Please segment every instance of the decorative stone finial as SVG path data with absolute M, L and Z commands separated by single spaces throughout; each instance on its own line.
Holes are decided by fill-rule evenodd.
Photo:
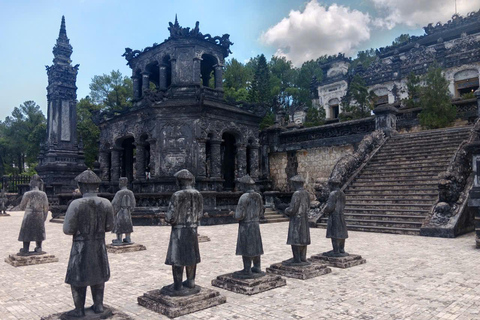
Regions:
M 69 42 L 66 32 L 65 19 L 63 15 L 60 28 L 59 36 L 53 49 L 54 58 L 53 60 L 54 64 L 70 64 L 71 62 L 70 58 L 73 51 L 73 49 Z

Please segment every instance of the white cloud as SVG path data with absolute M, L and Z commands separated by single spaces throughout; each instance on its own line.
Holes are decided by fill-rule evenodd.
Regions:
M 341 52 L 350 55 L 356 54 L 358 45 L 370 39 L 370 30 L 369 25 L 371 21 L 370 16 L 357 10 L 352 10 L 346 7 L 333 4 L 328 7 L 321 6 L 316 0 L 311 0 L 306 6 L 303 12 L 292 10 L 287 18 L 282 19 L 279 23 L 267 30 L 261 37 L 262 43 L 278 48 L 275 56 L 284 56 L 291 61 L 295 66 L 299 66 L 304 62 L 308 60 L 315 59 L 325 54 L 329 55 Z
M 374 5 L 378 13 L 378 17 L 373 22 L 374 25 L 384 27 L 391 29 L 397 25 L 402 24 L 412 28 L 424 27 L 430 23 L 436 24 L 438 21 L 443 23 L 449 20 L 455 12 L 455 0 L 370 0 Z M 458 13 L 465 16 L 469 12 L 480 10 L 480 0 L 456 0 L 457 10 Z

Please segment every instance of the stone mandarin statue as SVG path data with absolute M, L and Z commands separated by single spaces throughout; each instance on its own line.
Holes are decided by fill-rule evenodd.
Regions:
M 64 234 L 73 235 L 73 241 L 66 276 L 65 282 L 71 285 L 75 309 L 66 314 L 71 317 L 80 317 L 85 316 L 84 304 L 85 304 L 87 286 L 91 287 L 93 302 L 92 310 L 96 313 L 103 313 L 104 283 L 110 279 L 110 272 L 105 240 L 105 232 L 111 231 L 113 226 L 113 207 L 109 200 L 97 196 L 97 190 L 102 180 L 92 170 L 86 170 L 75 178 L 83 197 L 72 201 L 67 210 L 63 227 Z
M 264 254 L 259 224 L 259 220 L 263 213 L 263 202 L 260 194 L 254 191 L 253 187 L 255 183 L 248 174 L 238 180 L 241 190 L 245 192 L 240 198 L 235 211 L 234 218 L 239 220 L 239 224 L 236 251 L 236 255 L 242 255 L 244 269 L 238 273 L 234 273 L 245 277 L 254 276 L 252 273 L 261 274 L 261 255 Z M 253 261 L 253 267 L 251 266 Z
M 345 245 L 345 239 L 348 238 L 348 233 L 344 215 L 344 210 L 346 198 L 344 192 L 340 188 L 340 182 L 332 179 L 329 182 L 330 189 L 333 190 L 330 194 L 324 211 L 327 216 L 328 214 L 327 229 L 326 237 L 331 239 L 333 250 L 324 253 L 325 256 L 340 257 L 348 256 L 344 249 Z
M 293 257 L 289 262 L 293 264 L 298 264 L 307 263 L 306 257 L 307 247 L 311 242 L 308 217 L 308 213 L 310 206 L 310 197 L 308 193 L 304 188 L 304 180 L 300 175 L 296 175 L 289 180 L 292 181 L 295 191 L 293 195 L 289 207 L 284 211 L 290 218 L 287 243 L 291 245 L 292 249 Z
M 30 179 L 30 185 L 31 191 L 26 192 L 23 196 L 20 206 L 20 209 L 25 211 L 19 235 L 18 240 L 23 242 L 23 248 L 20 250 L 19 255 L 28 255 L 31 240 L 36 242 L 36 246 L 33 253 L 42 253 L 42 241 L 46 239 L 45 226 L 45 221 L 47 217 L 49 208 L 48 203 L 48 199 L 46 193 L 40 190 L 39 190 L 43 183 L 40 177 L 36 174 Z
M 112 241 L 113 245 L 132 244 L 131 238 L 131 234 L 133 231 L 133 226 L 132 221 L 131 214 L 135 208 L 136 204 L 135 198 L 133 192 L 127 189 L 128 179 L 125 177 L 121 177 L 119 180 L 119 185 L 120 189 L 115 195 L 112 201 L 112 205 L 114 209 L 114 227 L 112 232 L 117 234 L 117 238 Z M 125 237 L 122 243 L 122 234 L 125 234 Z
M 165 220 L 172 225 L 169 245 L 165 263 L 172 266 L 172 270 L 174 282 L 173 287 L 167 294 L 174 295 L 186 295 L 194 293 L 195 284 L 196 266 L 200 262 L 199 243 L 198 245 L 197 230 L 198 222 L 203 216 L 203 197 L 193 186 L 195 182 L 194 177 L 187 169 L 179 170 L 175 175 L 180 190 L 174 193 L 171 198 Z M 184 267 L 186 270 L 186 281 L 182 282 Z

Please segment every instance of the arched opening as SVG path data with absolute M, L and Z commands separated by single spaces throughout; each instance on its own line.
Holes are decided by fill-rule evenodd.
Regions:
M 207 140 L 205 144 L 205 171 L 206 177 L 210 177 L 211 175 L 212 151 L 211 142 L 212 138 L 212 134 L 208 134 Z
M 151 178 L 150 171 L 150 160 L 151 156 L 150 153 L 151 151 L 150 144 L 148 141 L 148 135 L 144 134 L 140 138 L 141 145 L 143 153 L 143 164 L 138 168 L 141 168 L 144 172 L 138 174 L 144 175 L 145 179 L 149 180 Z M 136 157 L 136 161 L 138 161 L 139 156 Z M 139 149 L 136 153 L 138 155 Z
M 133 182 L 134 172 L 135 152 L 134 137 L 128 137 L 122 141 L 121 145 L 122 149 L 121 164 L 121 177 L 127 177 L 129 182 Z
M 153 62 L 146 66 L 146 70 L 149 74 L 149 89 L 157 89 L 159 88 L 160 80 L 160 72 L 158 62 Z
M 479 72 L 475 69 L 464 70 L 459 72 L 454 75 L 455 95 L 458 98 L 463 97 L 472 98 L 474 97 L 473 93 L 479 88 Z
M 230 133 L 224 133 L 222 137 L 221 151 L 222 159 L 222 176 L 224 180 L 224 190 L 229 191 L 233 191 L 235 184 L 235 179 L 236 157 L 236 139 L 234 135 Z
M 166 56 L 162 58 L 162 66 L 165 67 L 165 74 L 159 76 L 164 77 L 163 82 L 164 80 L 164 88 L 161 87 L 161 89 L 164 89 L 168 88 L 171 85 L 172 81 L 172 72 L 171 59 L 169 55 Z M 162 78 L 160 81 L 161 81 L 162 84 Z
M 340 102 L 338 98 L 334 98 L 329 101 L 329 111 L 330 119 L 337 119 L 339 115 L 340 111 L 339 108 L 339 104 Z
M 217 63 L 217 62 L 216 58 L 211 55 L 205 54 L 203 54 L 200 68 L 201 70 L 201 82 L 204 87 L 216 88 L 215 87 L 215 78 L 214 67 Z

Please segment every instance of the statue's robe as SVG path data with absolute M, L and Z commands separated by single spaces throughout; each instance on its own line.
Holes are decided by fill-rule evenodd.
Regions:
M 47 217 L 49 208 L 47 196 L 45 192 L 38 190 L 33 190 L 25 193 L 22 198 L 20 209 L 25 211 L 19 235 L 18 240 L 23 242 L 38 241 L 42 241 L 46 239 L 45 225 L 45 221 Z
M 117 192 L 114 197 L 112 203 L 114 210 L 114 227 L 112 232 L 117 234 L 128 233 L 133 233 L 133 227 L 131 214 L 135 208 L 136 204 L 135 198 L 133 192 L 127 189 L 122 189 Z
M 200 262 L 200 257 L 197 233 L 198 222 L 203 215 L 203 198 L 199 191 L 192 188 L 178 191 L 173 194 L 170 201 L 168 209 L 165 215 L 165 220 L 172 225 L 170 239 L 165 264 L 179 266 L 189 266 L 194 265 Z
M 344 239 L 348 238 L 348 233 L 344 215 L 343 213 L 345 205 L 346 198 L 344 192 L 340 190 L 335 190 L 330 193 L 324 212 L 329 215 L 327 223 L 327 232 L 326 237 L 329 238 L 340 239 Z
M 82 287 L 101 284 L 109 280 L 110 276 L 110 272 L 108 258 L 105 243 L 105 232 L 111 231 L 113 227 L 113 207 L 109 200 L 94 195 L 85 197 L 72 201 L 67 210 L 63 227 L 64 234 L 73 235 L 73 241 L 67 271 L 65 282 L 73 286 Z
M 293 195 L 289 207 L 284 211 L 290 218 L 288 234 L 287 244 L 292 245 L 303 246 L 311 244 L 308 216 L 308 212 L 310 208 L 310 198 L 308 192 L 305 190 L 297 190 Z
M 259 224 L 259 219 L 263 212 L 263 203 L 260 194 L 252 191 L 243 194 L 240 198 L 235 211 L 234 218 L 239 220 L 239 224 L 236 251 L 236 255 L 251 257 L 259 256 L 263 254 L 263 247 Z

